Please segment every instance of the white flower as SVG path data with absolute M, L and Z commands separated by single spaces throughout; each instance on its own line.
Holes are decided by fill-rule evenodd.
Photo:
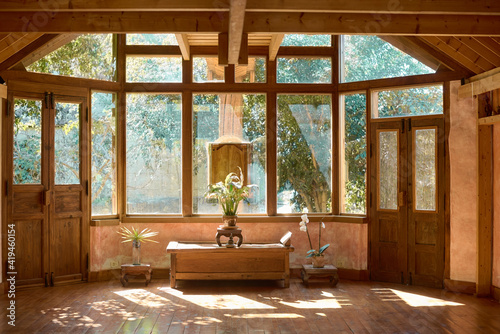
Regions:
M 307 231 L 307 227 L 305 225 L 300 227 L 300 231 L 305 232 Z
M 307 214 L 303 214 L 301 217 L 302 221 L 306 223 L 309 223 L 309 218 L 308 220 Z
M 325 228 L 325 226 L 324 222 L 321 222 L 321 227 L 324 228 Z
M 304 227 L 306 226 L 306 223 L 303 221 L 302 220 L 299 224 L 299 226 Z

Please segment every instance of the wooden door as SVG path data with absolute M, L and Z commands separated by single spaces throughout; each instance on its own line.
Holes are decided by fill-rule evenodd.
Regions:
M 82 111 L 86 110 L 84 97 L 66 97 L 48 94 L 17 92 L 9 92 L 10 107 L 5 118 L 6 146 L 7 160 L 4 177 L 7 188 L 4 201 L 6 205 L 6 223 L 15 225 L 16 241 L 15 256 L 16 284 L 20 286 L 27 285 L 52 285 L 64 281 L 84 280 L 87 276 L 88 232 L 87 205 L 87 155 L 86 134 L 87 130 L 85 115 Z
M 372 188 L 370 193 L 371 199 L 371 236 L 370 248 L 371 278 L 375 280 L 438 287 L 442 287 L 444 271 L 444 152 L 443 119 L 420 119 L 416 118 L 372 123 L 371 132 L 371 164 Z

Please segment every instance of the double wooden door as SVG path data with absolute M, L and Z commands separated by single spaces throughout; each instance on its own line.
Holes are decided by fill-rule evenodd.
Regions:
M 86 102 L 85 96 L 71 96 L 47 92 L 10 91 L 8 96 L 9 106 L 5 116 L 4 129 L 7 136 L 4 147 L 7 154 L 4 178 L 6 184 L 5 203 L 7 224 L 12 224 L 15 228 L 15 261 L 16 285 L 53 285 L 62 282 L 86 280 L 89 242 L 89 227 L 87 213 L 88 183 L 86 139 L 87 135 Z
M 444 141 L 443 119 L 422 119 L 414 118 L 372 123 L 370 156 L 371 162 L 371 182 L 370 203 L 371 217 L 370 240 L 370 273 L 373 280 L 437 287 L 443 287 L 444 271 Z

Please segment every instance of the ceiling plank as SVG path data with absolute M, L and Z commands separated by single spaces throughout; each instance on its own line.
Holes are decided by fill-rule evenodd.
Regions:
M 483 72 L 483 69 L 470 60 L 459 52 L 454 48 L 443 41 L 437 37 L 426 36 L 428 37 L 421 37 L 425 42 L 446 54 L 453 59 L 468 69 L 475 74 Z
M 61 34 L 50 41 L 24 58 L 22 61 L 23 66 L 26 67 L 37 61 L 52 52 L 72 41 L 80 35 L 78 34 Z
M 472 37 L 457 37 L 456 39 L 464 44 L 476 53 L 493 65 L 493 68 L 500 67 L 500 55 L 492 51 L 487 47 L 474 38 Z
M 486 47 L 492 52 L 495 54 L 500 56 L 500 43 L 489 37 L 475 37 L 473 38 Z
M 271 40 L 269 47 L 269 59 L 270 61 L 274 61 L 275 60 L 279 49 L 282 42 L 284 38 L 284 34 L 273 34 Z
M 416 14 L 408 15 L 396 14 L 380 17 L 362 13 L 335 14 L 323 13 L 274 13 L 246 12 L 243 32 L 250 33 L 319 33 L 384 35 L 473 36 L 500 36 L 500 15 L 449 15 L 443 16 Z M 31 31 L 51 33 L 94 33 L 99 32 L 106 33 L 149 33 L 160 32 L 181 33 L 226 32 L 228 28 L 228 13 L 224 12 L 77 12 L 73 13 L 63 12 L 44 12 L 45 19 L 41 21 L 39 12 L 0 12 L 0 32 L 14 32 Z
M 405 38 L 417 48 L 423 49 L 442 63 L 445 66 L 454 71 L 461 73 L 465 76 L 469 77 L 475 74 L 474 72 L 445 53 L 437 48 L 434 48 L 432 44 L 425 41 L 423 37 L 418 37 L 410 36 Z
M 228 40 L 228 60 L 229 64 L 237 64 L 241 46 L 243 30 L 243 26 L 245 18 L 246 0 L 231 0 L 230 5 L 229 17 Z
M 378 36 L 383 40 L 389 43 L 398 49 L 416 59 L 430 68 L 436 71 L 441 64 L 442 63 L 423 49 L 418 47 L 417 47 L 406 39 L 405 37 L 399 36 Z
M 6 70 L 12 67 L 18 63 L 27 56 L 38 49 L 58 36 L 59 35 L 53 34 L 44 34 L 21 49 L 4 61 L 0 61 L 0 71 Z
M 452 53 L 455 58 L 460 55 L 466 58 L 482 69 L 481 72 L 490 70 L 496 67 L 488 61 L 477 52 L 465 44 L 458 40 L 458 37 L 449 36 L 445 37 L 441 36 L 436 37 L 445 43 L 454 50 L 457 51 Z
M 34 33 L 30 34 L 11 34 L 6 38 L 2 42 L 0 46 L 0 63 L 4 61 L 21 50 L 28 45 L 38 38 L 44 34 L 38 33 Z
M 175 34 L 175 36 L 176 38 L 184 60 L 189 60 L 190 58 L 190 47 L 188 38 L 187 34 Z
M 419 1 L 411 0 L 396 0 L 392 1 L 380 0 L 339 1 L 325 0 L 295 0 L 291 1 L 275 0 L 248 0 L 247 11 L 262 12 L 316 12 L 345 13 L 350 12 L 384 14 L 396 14 L 400 13 L 417 14 L 450 14 L 483 15 L 500 14 L 500 3 L 495 0 L 476 0 L 471 4 L 470 0 L 439 1 L 423 0 Z M 228 11 L 230 0 L 185 0 L 181 1 L 133 0 L 67 0 L 49 1 L 27 0 L 22 1 L 2 0 L 0 4 L 0 11 L 42 11 L 53 12 L 70 11 L 74 12 L 81 11 L 168 11 L 176 10 L 191 11 Z

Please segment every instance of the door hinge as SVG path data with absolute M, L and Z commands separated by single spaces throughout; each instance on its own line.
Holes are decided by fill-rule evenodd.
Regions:
M 54 272 L 51 272 L 50 282 L 50 286 L 54 286 Z
M 8 196 L 9 194 L 9 183 L 7 180 L 5 183 L 5 196 Z
M 87 105 L 86 110 L 86 122 L 90 121 L 89 120 L 89 109 Z
M 372 194 L 370 191 L 369 200 L 369 206 L 371 209 L 372 205 Z
M 89 193 L 89 182 L 87 179 L 86 184 L 86 194 L 88 197 Z
M 49 97 L 49 93 L 47 92 L 46 92 L 44 97 L 45 101 L 45 105 L 47 109 L 50 109 L 49 103 L 50 103 Z
M 412 128 L 412 122 L 410 118 L 408 121 L 408 131 L 411 132 Z
M 402 124 L 402 131 L 400 132 L 404 133 L 405 131 L 405 119 L 403 119 L 401 120 Z
M 48 274 L 49 273 L 45 272 L 45 287 L 48 287 L 49 285 L 48 278 Z
M 369 155 L 370 153 L 370 158 L 372 158 L 373 154 L 373 143 L 370 143 L 370 151 Z

